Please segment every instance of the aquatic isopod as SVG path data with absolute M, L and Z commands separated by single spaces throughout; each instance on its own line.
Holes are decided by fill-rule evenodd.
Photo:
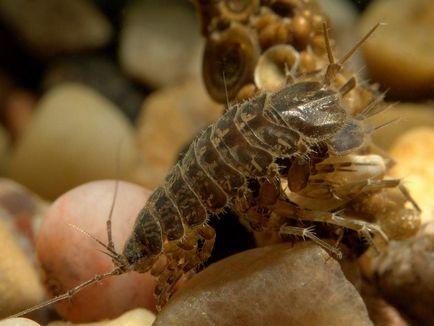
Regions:
M 340 250 L 314 234 L 313 229 L 319 223 L 354 230 L 369 238 L 372 233 L 388 239 L 380 227 L 365 221 L 339 215 L 340 206 L 362 193 L 386 187 L 396 187 L 400 182 L 396 180 L 382 180 L 385 168 L 381 159 L 370 156 L 368 162 L 361 160 L 355 153 L 366 144 L 372 129 L 366 122 L 367 117 L 378 113 L 377 100 L 368 105 L 358 115 L 351 115 L 343 99 L 356 85 L 355 77 L 350 78 L 339 88 L 334 88 L 333 83 L 343 64 L 368 36 L 374 32 L 376 25 L 340 62 L 335 62 L 328 42 L 327 29 L 324 24 L 325 41 L 330 62 L 324 71 L 291 79 L 293 82 L 275 91 L 262 93 L 242 103 L 229 108 L 224 115 L 200 134 L 192 143 L 184 156 L 170 171 L 163 184 L 156 189 L 137 217 L 134 229 L 120 254 L 115 251 L 108 226 L 108 245 L 102 244 L 112 258 L 115 268 L 110 272 L 98 276 L 49 301 L 51 303 L 70 297 L 81 289 L 102 279 L 131 271 L 150 272 L 159 279 L 155 291 L 160 307 L 165 304 L 173 292 L 176 282 L 184 275 L 202 264 L 211 254 L 215 239 L 215 232 L 207 223 L 210 216 L 229 208 L 238 213 L 242 222 L 252 230 L 277 232 L 282 235 L 301 236 L 312 240 L 336 256 L 341 257 Z M 351 182 L 347 181 L 345 173 L 350 171 L 357 177 Z M 291 196 L 282 187 L 281 179 L 286 179 Z M 317 200 L 325 200 L 320 210 L 315 204 Z M 283 169 L 281 162 L 287 162 Z

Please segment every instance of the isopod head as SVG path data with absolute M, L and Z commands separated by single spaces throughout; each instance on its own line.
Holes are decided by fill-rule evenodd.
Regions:
M 332 137 L 343 128 L 347 119 L 347 115 L 346 111 L 340 102 L 340 94 L 332 90 L 323 88 L 321 83 L 313 81 L 300 82 L 282 89 L 271 96 L 269 105 L 281 115 L 289 127 L 295 129 L 314 142 L 328 139 Z

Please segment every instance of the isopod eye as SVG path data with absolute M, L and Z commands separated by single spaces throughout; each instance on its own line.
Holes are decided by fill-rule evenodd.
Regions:
M 364 127 L 360 123 L 355 120 L 350 120 L 352 121 L 347 122 L 345 126 L 332 138 L 328 142 L 329 148 L 334 154 L 341 155 L 347 154 L 359 148 L 364 144 L 365 136 L 366 132 Z

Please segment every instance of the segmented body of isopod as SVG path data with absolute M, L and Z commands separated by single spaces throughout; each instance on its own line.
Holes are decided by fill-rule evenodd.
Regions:
M 50 303 L 70 297 L 81 289 L 102 279 L 131 271 L 150 272 L 159 279 L 155 290 L 159 308 L 166 303 L 180 278 L 196 268 L 209 258 L 215 241 L 215 232 L 208 224 L 209 217 L 230 208 L 235 211 L 244 225 L 253 231 L 269 232 L 283 236 L 296 236 L 310 239 L 337 257 L 341 257 L 341 250 L 327 240 L 339 241 L 342 229 L 354 230 L 373 243 L 372 235 L 387 240 L 385 232 L 375 223 L 378 219 L 375 204 L 384 196 L 390 202 L 386 208 L 386 215 L 392 215 L 398 205 L 402 217 L 402 206 L 408 202 L 417 207 L 403 187 L 399 195 L 389 196 L 384 189 L 396 189 L 401 185 L 399 180 L 385 178 L 387 159 L 372 146 L 369 135 L 373 130 L 368 121 L 369 117 L 381 111 L 378 98 L 356 110 L 348 104 L 348 98 L 357 86 L 355 77 L 351 76 L 344 80 L 345 76 L 341 71 L 344 62 L 360 44 L 356 45 L 341 61 L 335 62 L 329 45 L 326 26 L 322 25 L 329 62 L 324 69 L 315 69 L 307 74 L 300 74 L 303 59 L 291 50 L 293 64 L 298 70 L 294 75 L 288 69 L 284 85 L 275 86 L 276 90 L 263 91 L 242 103 L 231 106 L 223 116 L 199 135 L 192 143 L 183 158 L 170 171 L 163 184 L 156 189 L 137 217 L 134 228 L 121 253 L 115 252 L 110 232 L 108 246 L 104 245 L 116 266 L 111 272 L 100 275 L 53 299 Z M 407 217 L 414 230 L 418 227 L 418 211 L 409 207 Z M 276 10 L 283 10 L 297 1 L 271 1 Z M 242 31 L 242 26 L 236 24 L 244 19 L 242 14 L 231 17 L 235 22 L 231 26 Z M 331 236 L 316 236 L 313 229 L 328 232 Z M 372 218 L 361 219 L 361 215 Z

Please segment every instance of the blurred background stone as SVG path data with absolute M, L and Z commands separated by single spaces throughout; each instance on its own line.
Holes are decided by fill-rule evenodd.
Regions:
M 434 163 L 434 127 L 421 127 L 408 130 L 398 138 L 389 152 L 398 163 L 390 172 L 391 176 L 403 178 L 403 183 L 408 189 L 422 210 L 421 218 L 423 223 L 434 220 Z
M 157 317 L 154 325 L 202 325 L 352 325 L 373 325 L 369 318 L 365 305 L 353 285 L 347 281 L 338 263 L 322 249 L 311 242 L 302 242 L 291 246 L 287 244 L 254 249 L 229 257 L 210 266 L 187 282 L 164 308 Z
M 0 125 L 0 175 L 4 175 L 6 166 L 9 158 L 10 137 L 6 130 Z
M 203 42 L 201 38 L 195 11 L 192 4 L 186 1 L 170 0 L 143 0 L 141 1 L 131 1 L 125 9 L 122 30 L 121 28 L 119 55 L 121 65 L 130 76 L 151 87 L 156 88 L 175 83 L 192 76 L 199 77 Z
M 20 247 L 7 224 L 0 218 L 0 241 L 2 248 L 0 254 L 0 319 L 36 304 L 42 301 L 44 297 L 44 291 L 36 270 L 26 255 Z
M 34 249 L 34 242 L 39 226 L 48 207 L 48 203 L 44 201 L 39 197 L 21 185 L 10 179 L 0 178 L 0 219 L 10 226 L 11 230 L 15 230 L 14 234 L 18 243 L 31 261 L 36 264 Z
M 371 120 L 373 126 L 380 126 L 391 121 L 392 123 L 386 126 L 377 130 L 373 133 L 372 138 L 375 144 L 388 151 L 398 140 L 400 135 L 413 128 L 424 126 L 434 128 L 434 103 L 419 103 L 403 102 L 401 103 L 386 103 L 389 107 L 383 112 L 369 119 Z
M 426 234 L 422 233 L 417 236 L 408 240 L 400 242 L 392 242 L 387 252 L 381 255 L 377 261 L 375 279 L 381 292 L 387 300 L 414 319 L 421 325 L 434 325 L 434 281 L 434 234 Z
M 0 321 L 0 326 L 39 326 L 41 325 L 29 319 L 25 318 L 12 318 L 14 319 L 9 319 Z
M 97 48 L 106 45 L 110 39 L 112 33 L 110 24 L 97 8 L 93 5 L 91 1 L 81 0 L 65 0 L 61 1 L 53 0 L 0 0 L 0 15 L 4 22 L 36 53 L 43 55 L 50 55 L 62 53 L 68 53 Z
M 10 165 L 10 177 L 19 182 L 45 198 L 52 199 L 77 185 L 93 180 L 108 178 L 120 178 L 117 174 L 117 166 L 120 161 L 121 171 L 127 172 L 136 162 L 138 156 L 133 136 L 133 129 L 123 114 L 109 101 L 90 88 L 77 84 L 65 84 L 52 89 L 40 100 L 35 115 L 23 136 L 17 143 L 12 154 Z
M 373 285 L 369 284 L 365 281 L 363 284 L 361 295 L 367 307 L 369 314 L 370 319 L 373 321 L 374 325 L 383 326 L 410 326 L 406 319 L 402 316 L 398 310 L 385 300 L 381 296 L 377 289 Z
M 151 326 L 155 319 L 155 315 L 151 312 L 147 310 L 143 309 L 135 309 L 125 313 L 119 317 L 115 319 L 98 322 L 90 323 L 82 323 L 78 324 L 65 321 L 55 321 L 48 324 L 47 326 Z
M 43 83 L 45 91 L 53 87 L 66 82 L 73 82 L 83 84 L 93 88 L 117 105 L 133 123 L 136 119 L 145 96 L 145 91 L 126 78 L 120 68 L 114 60 L 106 55 L 90 54 L 83 54 L 60 58 L 52 63 L 47 70 Z
M 384 90 L 388 90 L 387 94 L 398 100 L 424 98 L 432 98 L 434 94 L 434 40 L 432 33 L 434 26 L 434 0 L 378 0 L 372 1 L 362 16 L 360 23 L 360 34 L 363 35 L 378 22 L 385 23 L 376 31 L 374 36 L 369 38 L 362 46 L 370 76 L 374 81 L 379 82 Z

